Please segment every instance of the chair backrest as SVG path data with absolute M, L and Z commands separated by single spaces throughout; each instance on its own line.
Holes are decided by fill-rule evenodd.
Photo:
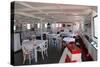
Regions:
M 36 47 L 42 50 L 45 50 L 43 49 L 48 48 L 48 42 L 45 42 L 43 45 Z
M 46 34 L 43 34 L 43 40 L 46 40 L 47 36 L 46 38 Z
M 48 48 L 48 42 L 45 42 L 45 43 L 44 47 L 47 48 Z

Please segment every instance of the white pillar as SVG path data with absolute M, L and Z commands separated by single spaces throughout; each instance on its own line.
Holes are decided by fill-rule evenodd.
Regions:
M 42 31 L 43 33 L 42 28 L 42 20 L 40 20 L 40 26 L 41 36 L 41 40 L 43 40 Z

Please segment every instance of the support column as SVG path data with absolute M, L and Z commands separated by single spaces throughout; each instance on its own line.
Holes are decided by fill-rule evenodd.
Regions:
M 40 26 L 41 36 L 41 40 L 43 40 L 42 31 L 43 33 L 42 28 L 42 20 L 40 20 Z

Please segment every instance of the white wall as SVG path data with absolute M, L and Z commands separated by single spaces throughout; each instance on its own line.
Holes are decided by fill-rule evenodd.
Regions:
M 97 49 L 92 45 L 91 44 L 86 38 L 85 35 L 86 35 L 91 39 L 93 40 L 94 37 L 93 32 L 94 32 L 93 25 L 93 17 L 91 13 L 90 17 L 84 17 L 87 18 L 83 20 L 85 21 L 81 22 L 80 26 L 81 25 L 80 29 L 81 33 L 80 35 L 85 45 L 88 50 L 89 53 L 93 59 L 94 60 L 96 61 L 97 59 Z M 83 24 L 88 24 L 88 22 L 90 27 L 83 26 L 85 25 Z M 88 19 L 91 19 L 89 22 Z M 87 29 L 87 31 L 84 30 Z
M 19 33 L 14 33 L 14 52 L 15 52 L 21 49 L 20 41 L 20 37 Z

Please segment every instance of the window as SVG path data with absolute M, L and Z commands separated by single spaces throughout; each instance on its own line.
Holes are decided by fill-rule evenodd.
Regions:
M 54 27 L 62 27 L 62 25 L 63 24 L 59 23 L 54 24 L 53 22 L 52 27 L 56 28 Z
M 29 23 L 28 25 L 27 23 L 27 29 L 30 29 L 31 28 Z
M 98 44 L 97 44 L 98 32 L 98 27 L 97 29 L 98 25 L 97 16 L 95 16 L 93 20 L 94 20 L 93 25 L 93 37 L 94 35 L 92 42 L 91 40 L 91 45 L 93 45 L 97 50 Z
M 14 32 L 16 30 L 16 26 L 14 24 Z
M 45 23 L 45 28 L 47 28 L 47 23 Z
M 38 22 L 37 27 L 40 28 L 40 23 L 39 24 Z
M 97 40 L 98 32 L 98 28 L 97 17 L 94 17 L 94 36 Z
M 58 27 L 58 23 L 56 23 L 56 27 Z
M 60 22 L 59 27 L 62 27 L 62 24 Z

